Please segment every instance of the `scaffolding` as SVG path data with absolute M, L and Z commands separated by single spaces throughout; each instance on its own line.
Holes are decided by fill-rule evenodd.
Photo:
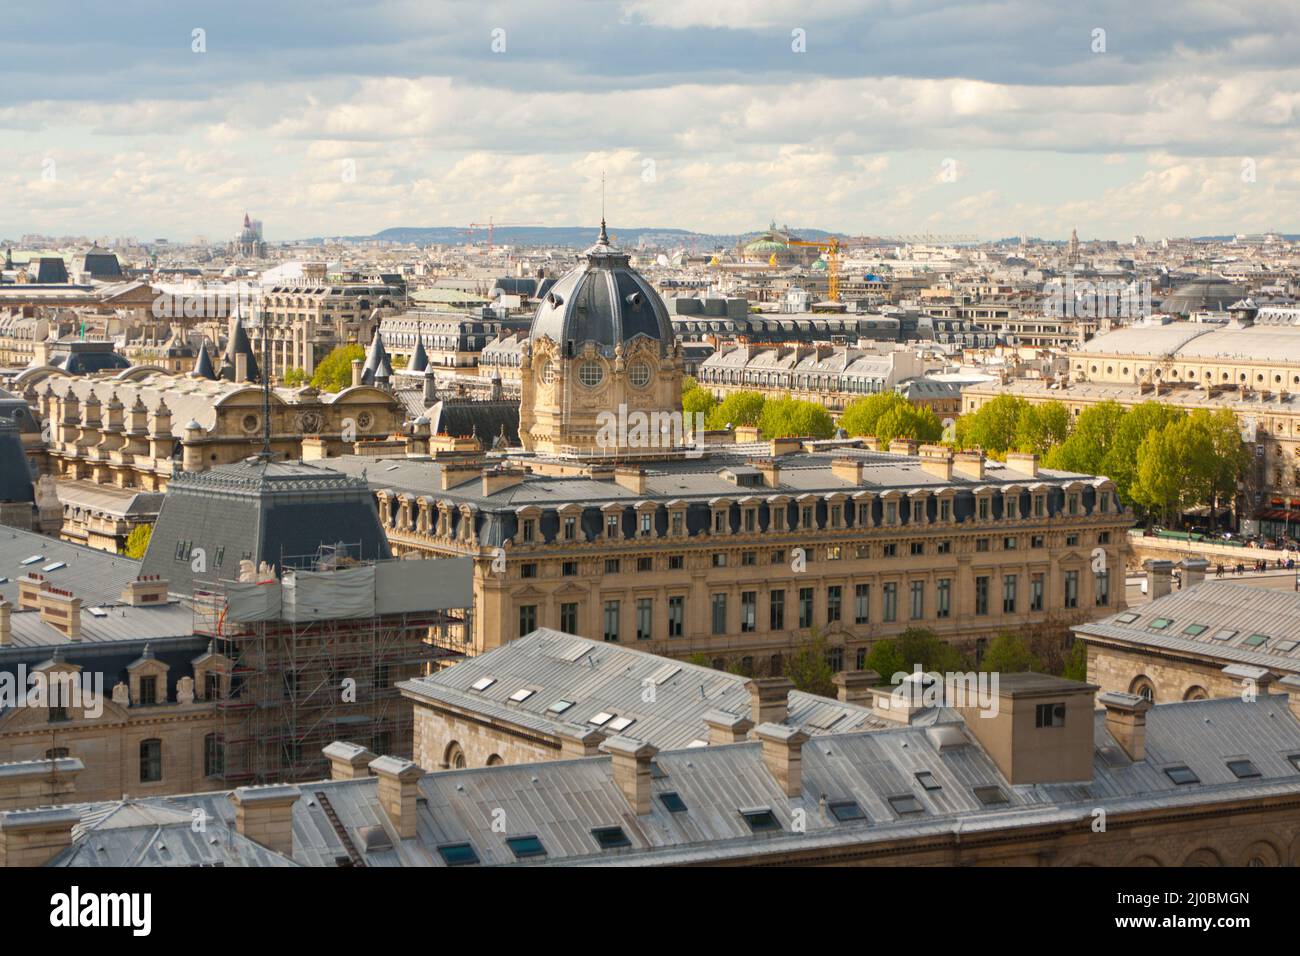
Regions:
M 252 580 L 224 581 L 194 594 L 195 633 L 210 636 L 214 648 L 231 662 L 228 684 L 218 699 L 218 774 L 228 786 L 316 780 L 328 775 L 328 763 L 321 750 L 336 739 L 365 745 L 377 753 L 412 757 L 413 709 L 394 685 L 398 681 L 423 675 L 459 656 L 471 631 L 469 607 L 412 609 L 420 600 L 407 594 L 405 601 L 386 601 L 379 586 L 388 566 L 415 562 L 351 562 L 343 570 L 330 561 L 286 559 L 279 567 L 300 569 L 281 578 L 265 571 Z M 370 567 L 370 611 L 335 616 L 329 604 L 339 592 L 359 593 L 367 579 L 364 569 Z M 308 581 L 318 586 L 312 596 L 325 595 L 325 607 L 304 608 L 292 592 Z

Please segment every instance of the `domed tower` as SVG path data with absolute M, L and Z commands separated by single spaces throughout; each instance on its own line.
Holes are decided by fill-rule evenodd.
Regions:
M 526 450 L 566 456 L 608 458 L 671 449 L 681 443 L 681 425 L 668 416 L 681 416 L 682 360 L 663 301 L 648 281 L 630 266 L 629 255 L 611 246 L 603 219 L 598 242 L 584 252 L 581 264 L 558 280 L 545 295 L 534 318 L 521 361 L 520 440 Z

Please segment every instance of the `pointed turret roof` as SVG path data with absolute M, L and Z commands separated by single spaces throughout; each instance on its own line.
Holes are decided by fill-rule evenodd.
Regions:
M 244 327 L 242 319 L 237 310 L 227 345 L 223 363 L 222 375 L 233 382 L 237 367 L 236 356 L 243 354 L 247 361 L 247 381 L 255 381 L 260 379 L 259 368 L 253 348 Z
M 417 333 L 417 345 L 412 359 L 410 365 L 410 370 L 419 373 L 423 373 L 428 366 L 429 362 L 427 354 L 423 344 L 422 334 Z
M 209 380 L 216 380 L 217 376 L 215 371 L 205 342 L 200 345 L 198 354 L 193 371 L 193 375 Z
M 381 381 L 391 379 L 392 375 L 392 369 L 390 360 L 382 339 L 381 332 L 377 328 L 368 352 L 362 375 L 362 384 L 369 385 L 374 385 L 377 379 Z

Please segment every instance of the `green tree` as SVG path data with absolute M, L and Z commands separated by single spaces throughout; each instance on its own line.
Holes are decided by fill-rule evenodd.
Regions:
M 840 426 L 849 437 L 877 436 L 877 422 L 885 413 L 900 406 L 909 406 L 907 400 L 897 393 L 889 390 L 853 400 L 846 406 L 839 419 Z
M 1005 458 L 1007 451 L 1016 449 L 1017 430 L 1022 411 L 1028 404 L 1025 400 L 1009 395 L 1002 395 L 976 410 L 960 417 L 956 424 L 956 442 L 962 449 L 981 448 L 989 456 L 998 459 Z
M 1123 415 L 1102 460 L 1099 473 L 1108 477 L 1114 482 L 1118 493 L 1126 501 L 1136 501 L 1133 488 L 1137 473 L 1139 448 L 1148 435 L 1186 416 L 1178 409 L 1153 401 L 1149 401 L 1136 406 Z
M 1067 654 L 1065 665 L 1062 676 L 1068 679 L 1083 682 L 1087 681 L 1087 654 L 1085 642 L 1075 638 Z
M 1135 476 L 1131 488 L 1131 494 L 1134 501 L 1163 516 L 1166 523 L 1177 517 L 1185 508 L 1208 499 L 1217 467 L 1214 460 L 1215 448 L 1206 425 L 1186 416 L 1157 430 L 1150 432 L 1138 447 Z
M 1238 484 L 1244 476 L 1251 463 L 1251 452 L 1241 437 L 1240 427 L 1233 412 L 1228 409 L 1220 409 L 1213 412 L 1198 410 L 1192 413 L 1192 420 L 1205 431 L 1214 450 L 1212 461 L 1209 487 L 1212 528 L 1216 526 L 1217 515 L 1220 505 L 1226 502 L 1235 504 Z
M 127 557 L 138 560 L 143 559 L 148 547 L 151 537 L 153 526 L 149 524 L 139 524 L 131 531 L 125 543 L 124 553 Z
M 876 424 L 875 437 L 885 443 L 898 439 L 909 439 L 927 443 L 940 441 L 944 427 L 930 407 L 918 408 L 904 401 L 902 405 L 895 406 L 881 415 Z
M 307 376 L 303 369 L 295 367 L 286 368 L 283 378 L 284 385 L 292 388 L 300 386 L 306 382 Z
M 762 393 L 747 391 L 729 394 L 708 413 L 707 426 L 711 429 L 721 429 L 726 427 L 753 426 L 758 424 L 766 401 Z
M 1124 408 L 1112 399 L 1084 409 L 1077 418 L 1069 435 L 1063 442 L 1049 451 L 1044 461 L 1045 467 L 1083 474 L 1094 475 L 1104 474 L 1103 461 L 1112 444 L 1126 413 Z
M 991 641 L 984 656 L 980 669 L 985 672 L 1014 673 L 1029 671 L 1041 672 L 1043 668 L 1042 662 L 1032 652 L 1027 642 L 1020 636 L 1010 632 L 1002 632 Z
M 358 359 L 365 360 L 365 350 L 358 344 L 350 344 L 337 347 L 318 364 L 311 380 L 312 387 L 322 391 L 337 392 L 349 387 L 352 380 L 352 362 Z
M 1061 444 L 1067 440 L 1070 430 L 1070 414 L 1060 401 L 1050 401 L 1042 404 L 1027 404 L 1021 411 L 1017 420 L 1015 442 L 1016 449 L 1021 452 L 1044 455 L 1053 447 Z
M 965 670 L 967 662 L 963 655 L 928 629 L 913 627 L 905 630 L 898 638 L 882 640 L 873 645 L 865 660 L 866 668 L 878 672 L 886 683 L 892 682 L 893 676 L 898 673 L 911 673 L 918 663 L 923 671 L 944 673 Z
M 791 654 L 785 664 L 784 673 L 794 684 L 796 689 L 821 696 L 834 697 L 836 690 L 833 679 L 835 673 L 828 659 L 828 648 L 825 639 L 814 629 L 810 634 L 810 640 Z
M 763 437 L 767 439 L 794 436 L 808 436 L 821 439 L 829 438 L 834 434 L 835 426 L 831 415 L 824 407 L 816 403 L 787 397 L 768 400 L 763 407 L 759 422 L 759 426 Z
M 682 403 L 684 413 L 689 417 L 693 428 L 696 414 L 705 415 L 706 427 L 708 418 L 716 406 L 716 400 L 710 391 L 697 387 L 689 391 L 683 392 Z

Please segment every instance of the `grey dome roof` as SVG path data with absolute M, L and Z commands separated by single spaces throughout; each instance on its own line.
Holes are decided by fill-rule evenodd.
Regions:
M 594 342 L 603 354 L 612 358 L 617 346 L 642 336 L 658 343 L 661 356 L 666 354 L 673 340 L 673 333 L 667 310 L 661 298 L 648 281 L 631 267 L 628 254 L 611 246 L 603 222 L 598 242 L 584 252 L 585 261 L 557 281 L 544 296 L 531 325 L 529 339 L 534 342 L 544 336 L 576 352 L 587 342 Z

